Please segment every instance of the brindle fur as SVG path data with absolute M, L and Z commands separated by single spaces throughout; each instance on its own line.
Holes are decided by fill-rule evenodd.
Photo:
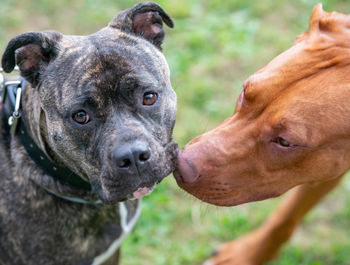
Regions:
M 131 8 L 119 13 L 108 26 L 89 36 L 66 36 L 54 31 L 25 33 L 12 39 L 3 56 L 2 62 L 4 70 L 9 72 L 13 69 L 15 60 L 26 80 L 22 98 L 23 119 L 29 133 L 38 146 L 55 162 L 67 167 L 91 183 L 92 192 L 79 189 L 60 182 L 41 171 L 28 155 L 16 136 L 10 136 L 6 116 L 1 111 L 0 162 L 0 265 L 43 264 L 48 265 L 91 264 L 94 258 L 105 251 L 108 247 L 121 233 L 117 202 L 128 198 L 138 187 L 157 183 L 175 169 L 176 145 L 171 142 L 176 113 L 176 96 L 170 84 L 169 70 L 160 46 L 164 35 L 163 30 L 152 36 L 152 31 L 137 35 L 133 19 L 139 14 L 154 18 L 159 28 L 159 15 L 168 25 L 173 26 L 170 17 L 155 3 L 141 3 Z M 140 167 L 138 173 L 121 171 L 116 166 L 113 160 L 113 151 L 120 146 L 138 141 L 147 143 L 151 151 L 151 160 L 144 167 Z M 69 202 L 48 194 L 40 185 L 62 195 L 77 197 L 92 201 L 100 199 L 107 203 L 99 205 L 87 205 Z M 75 124 L 72 120 L 72 113 L 82 108 L 88 110 L 92 120 L 86 125 Z M 142 96 L 147 91 L 158 92 L 159 98 L 154 106 L 142 106 Z M 137 200 L 125 202 L 129 211 L 128 221 L 134 216 Z M 107 264 L 118 264 L 116 256 Z

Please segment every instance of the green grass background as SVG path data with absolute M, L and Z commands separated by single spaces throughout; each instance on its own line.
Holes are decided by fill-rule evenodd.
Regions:
M 313 7 L 318 1 L 312 0 L 277 1 L 271 0 L 252 1 L 234 0 L 221 1 L 217 0 L 185 0 L 167 1 L 156 1 L 162 5 L 175 20 L 175 30 L 168 30 L 164 48 L 172 73 L 172 84 L 178 95 L 178 116 L 175 132 L 175 139 L 181 147 L 193 137 L 210 129 L 232 114 L 235 102 L 244 80 L 251 74 L 263 66 L 279 53 L 291 46 L 296 36 L 306 30 L 309 17 Z M 143 212 L 134 232 L 127 239 L 122 248 L 122 265 L 169 265 L 200 264 L 222 242 L 233 239 L 259 226 L 279 202 L 280 198 L 228 208 L 213 207 L 198 201 L 178 188 L 171 175 L 160 184 L 154 192 L 143 200 Z M 25 31 L 54 29 L 65 34 L 86 34 L 91 33 L 106 25 L 119 10 L 129 7 L 138 1 L 116 0 L 103 0 L 99 1 L 87 0 L 0 0 L 0 51 L 3 51 L 10 38 Z M 284 247 L 278 259 L 270 264 L 287 265 L 304 264 L 311 265 L 350 264 L 350 180 L 347 176 L 341 185 L 321 204 L 309 214 L 290 242 Z M 324 10 L 335 11 L 350 13 L 350 2 L 346 0 L 323 0 Z

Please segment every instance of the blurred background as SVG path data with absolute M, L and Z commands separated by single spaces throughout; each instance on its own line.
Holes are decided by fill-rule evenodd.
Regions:
M 234 106 L 243 82 L 248 76 L 262 67 L 275 56 L 291 46 L 296 36 L 307 29 L 308 19 L 317 0 L 276 1 L 272 0 L 225 0 L 185 0 L 167 1 L 157 1 L 175 20 L 175 29 L 168 30 L 163 48 L 172 73 L 172 84 L 178 95 L 178 117 L 175 130 L 175 139 L 182 148 L 192 138 L 214 127 L 233 113 Z M 157 188 L 152 194 L 143 200 L 143 212 L 134 232 L 127 239 L 122 247 L 122 265 L 191 265 L 200 264 L 221 243 L 237 237 L 259 226 L 279 202 L 280 198 L 228 208 L 213 207 L 198 201 L 178 188 L 170 175 Z M 105 26 L 119 10 L 129 7 L 138 2 L 125 0 L 0 0 L 0 55 L 8 42 L 14 36 L 26 31 L 36 31 L 52 29 L 68 34 L 82 35 L 92 33 Z M 290 242 L 284 247 L 278 259 L 270 265 L 287 265 L 304 264 L 311 265 L 350 264 L 350 180 L 347 176 L 340 186 L 309 214 Z M 322 0 L 325 11 L 337 11 L 350 14 L 350 4 L 348 0 Z

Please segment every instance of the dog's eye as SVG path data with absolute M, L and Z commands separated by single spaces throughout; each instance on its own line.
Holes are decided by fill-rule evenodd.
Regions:
M 143 105 L 149 105 L 147 106 L 153 105 L 156 101 L 158 97 L 158 94 L 154 92 L 146 92 L 143 96 Z
M 84 124 L 88 123 L 90 119 L 88 114 L 84 111 L 82 110 L 80 111 L 79 111 L 74 114 L 73 115 L 73 120 L 80 124 Z
M 278 137 L 276 140 L 276 142 L 280 145 L 284 147 L 290 147 L 291 145 L 288 141 L 281 137 Z

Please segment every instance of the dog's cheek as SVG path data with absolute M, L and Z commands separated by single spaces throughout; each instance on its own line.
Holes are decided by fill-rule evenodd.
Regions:
M 90 159 L 95 156 L 92 153 L 91 142 L 93 138 L 90 130 L 85 130 L 74 128 L 69 122 L 61 121 L 62 122 L 57 121 L 56 123 L 50 123 L 48 130 L 49 130 L 48 134 L 50 145 L 54 152 L 58 154 L 60 158 L 67 164 L 71 166 L 78 167 L 90 167 L 95 166 L 96 159 Z
M 167 136 L 166 140 L 167 142 L 171 141 L 176 119 L 177 111 L 177 97 L 175 92 L 171 89 L 167 94 L 166 97 L 166 103 L 164 104 L 164 108 L 162 111 L 163 114 L 162 119 L 161 126 L 164 131 L 164 136 Z
M 147 172 L 147 175 L 155 178 L 159 181 L 171 173 L 175 168 L 175 162 L 176 162 L 175 158 L 177 151 L 176 144 L 169 144 L 165 147 L 161 145 L 158 143 L 154 143 L 153 146 L 152 150 L 153 162 Z

